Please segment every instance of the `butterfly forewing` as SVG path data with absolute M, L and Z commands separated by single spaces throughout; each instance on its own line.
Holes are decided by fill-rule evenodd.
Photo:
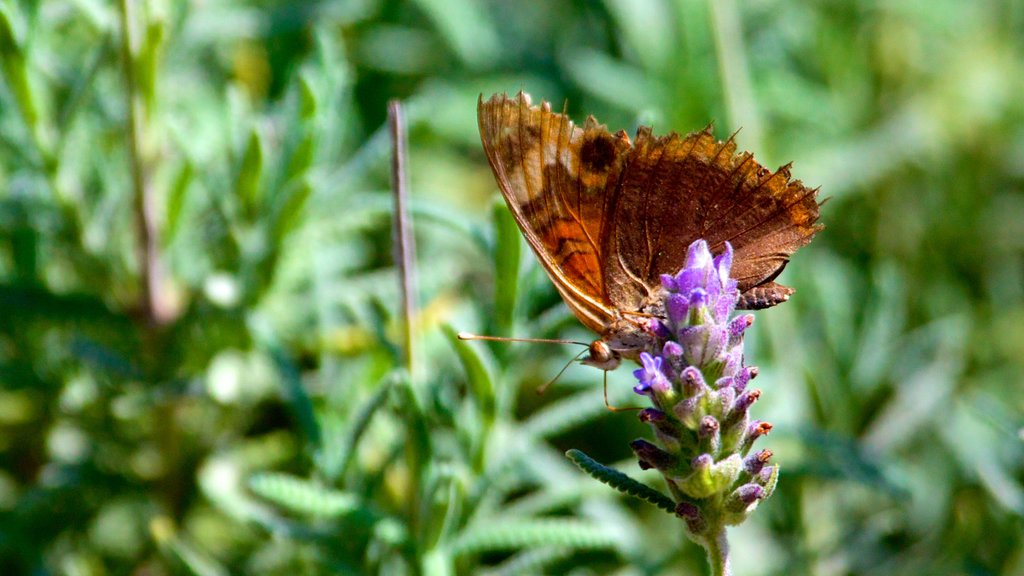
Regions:
M 608 199 L 614 193 L 625 154 L 629 149 L 628 138 L 618 139 L 591 121 L 582 128 L 576 126 L 563 114 L 553 113 L 547 105 L 530 106 L 525 95 L 510 99 L 501 94 L 479 103 L 478 116 L 483 145 L 504 197 L 526 238 L 560 293 L 582 322 L 595 331 L 602 332 L 615 316 L 613 304 L 606 296 L 601 268 L 601 238 L 606 235 L 610 221 Z M 581 154 L 588 150 L 598 151 L 588 156 Z

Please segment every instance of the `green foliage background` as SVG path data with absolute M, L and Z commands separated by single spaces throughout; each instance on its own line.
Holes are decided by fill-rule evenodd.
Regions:
M 720 139 L 742 127 L 737 141 L 770 167 L 794 160 L 794 174 L 832 199 L 822 208 L 827 230 L 797 254 L 782 279 L 799 290 L 791 302 L 760 314 L 747 346 L 765 395 L 753 411 L 776 426 L 766 441 L 784 470 L 777 493 L 732 537 L 737 574 L 1024 574 L 1024 4 L 1013 0 L 753 0 L 562 0 L 512 3 L 499 0 L 204 1 L 0 0 L 0 572 L 7 574 L 699 574 L 706 569 L 701 549 L 683 541 L 677 520 L 649 504 L 623 497 L 580 472 L 562 453 L 573 446 L 657 486 L 657 476 L 639 472 L 626 443 L 647 433 L 629 413 L 609 413 L 601 401 L 600 372 L 573 366 L 543 398 L 532 393 L 577 352 L 573 347 L 461 344 L 453 331 L 588 339 L 536 265 L 500 203 L 475 129 L 477 95 L 522 90 L 631 131 L 639 122 L 686 133 L 713 121 Z M 411 134 L 411 178 L 418 261 L 415 368 L 404 371 L 399 343 L 397 274 L 392 265 L 386 100 L 405 100 Z M 156 259 L 139 257 L 139 191 L 151 196 Z M 629 369 L 609 378 L 614 403 L 631 403 Z

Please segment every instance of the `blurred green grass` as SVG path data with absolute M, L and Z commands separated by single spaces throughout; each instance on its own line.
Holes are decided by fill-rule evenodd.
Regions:
M 576 353 L 572 348 L 458 343 L 444 327 L 499 334 L 588 338 L 537 267 L 502 208 L 475 130 L 476 96 L 520 89 L 631 132 L 640 122 L 685 133 L 713 122 L 720 139 L 740 128 L 738 142 L 770 167 L 794 160 L 794 174 L 829 198 L 821 216 L 828 228 L 795 256 L 783 278 L 799 291 L 787 305 L 762 313 L 747 342 L 765 394 L 754 412 L 776 425 L 767 441 L 783 468 L 778 494 L 733 535 L 737 574 L 1024 574 L 1024 32 L 1024 4 L 1011 1 L 568 1 L 537 3 L 411 1 L 130 3 L 139 142 L 130 143 L 120 3 L 0 0 L 0 571 L 6 574 L 482 573 L 662 574 L 705 570 L 701 550 L 683 541 L 671 516 L 619 497 L 579 473 L 560 453 L 574 446 L 641 478 L 626 443 L 646 432 L 629 416 L 604 410 L 597 371 L 574 367 L 542 398 L 532 393 Z M 385 102 L 402 98 L 409 114 L 413 213 L 418 245 L 420 365 L 409 375 L 398 361 L 397 282 L 391 259 Z M 154 206 L 158 311 L 146 308 L 131 161 L 141 160 Z M 629 401 L 628 369 L 610 377 L 613 396 Z

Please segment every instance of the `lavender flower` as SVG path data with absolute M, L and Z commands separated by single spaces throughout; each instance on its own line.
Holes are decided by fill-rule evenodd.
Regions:
M 642 411 L 639 418 L 653 428 L 658 445 L 641 439 L 631 443 L 643 469 L 656 468 L 664 477 L 677 504 L 676 513 L 684 522 L 689 537 L 707 549 L 717 573 L 728 573 L 725 527 L 743 522 L 759 503 L 772 494 L 778 477 L 778 466 L 769 465 L 770 449 L 750 454 L 754 441 L 772 428 L 768 423 L 749 419 L 749 410 L 762 393 L 747 386 L 757 374 L 756 368 L 743 365 L 743 334 L 755 318 L 748 313 L 730 319 L 740 295 L 735 281 L 729 277 L 734 251 L 727 242 L 723 253 L 713 258 L 705 241 L 699 240 L 690 245 L 684 267 L 675 275 L 663 275 L 665 321 L 655 321 L 651 331 L 661 339 L 661 354 L 641 353 L 642 367 L 633 373 L 638 381 L 634 391 L 650 398 L 653 406 Z

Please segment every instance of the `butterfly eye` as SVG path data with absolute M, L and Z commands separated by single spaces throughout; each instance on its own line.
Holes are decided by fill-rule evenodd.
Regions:
M 621 360 L 619 354 L 612 350 L 610 346 L 602 340 L 594 340 L 589 347 L 589 356 L 583 360 L 584 364 L 596 367 L 605 370 L 614 370 L 619 364 Z

